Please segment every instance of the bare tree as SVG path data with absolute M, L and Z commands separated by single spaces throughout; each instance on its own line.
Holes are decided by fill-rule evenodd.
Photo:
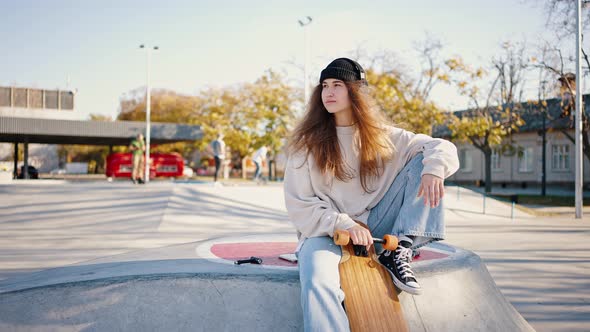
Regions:
M 427 34 L 425 40 L 415 43 L 414 47 L 422 63 L 422 72 L 415 86 L 414 95 L 421 95 L 424 99 L 428 99 L 431 91 L 435 86 L 445 76 L 441 77 L 440 69 L 442 66 L 440 53 L 443 47 L 441 41 Z
M 546 26 L 556 33 L 558 38 L 561 39 L 565 37 L 570 36 L 576 33 L 575 16 L 577 1 L 567 0 L 546 0 L 543 2 L 546 19 Z M 588 12 L 582 15 L 582 24 L 584 31 L 590 24 L 590 13 Z M 537 0 L 530 0 L 531 3 L 535 5 L 539 3 Z
M 561 113 L 559 118 L 549 118 L 550 124 L 565 118 L 569 119 L 568 124 L 565 128 L 558 129 L 568 140 L 575 144 L 575 138 L 569 131 L 574 127 L 575 113 L 573 110 L 575 109 L 576 79 L 575 75 L 564 70 L 562 53 L 558 48 L 551 50 L 556 53 L 559 59 L 558 65 L 552 64 L 545 61 L 541 61 L 535 66 L 545 70 L 553 74 L 561 84 Z M 582 111 L 582 135 L 583 153 L 590 161 L 590 129 L 589 114 L 587 108 L 583 106 Z M 583 102 L 585 104 L 585 96 Z
M 470 99 L 472 106 L 470 110 L 458 115 L 450 115 L 448 126 L 451 131 L 452 137 L 458 140 L 470 143 L 483 153 L 485 165 L 485 192 L 491 192 L 492 186 L 492 155 L 494 151 L 505 154 L 513 151 L 512 132 L 517 130 L 523 123 L 518 111 L 520 107 L 519 98 L 524 88 L 524 74 L 528 66 L 524 45 L 513 45 L 505 42 L 502 54 L 492 58 L 489 74 L 491 79 L 490 85 L 484 89 L 479 88 L 480 83 L 486 72 L 482 68 L 474 69 L 469 67 L 459 58 L 447 60 L 446 64 L 452 76 L 451 83 L 456 86 L 460 94 L 466 96 Z
M 431 135 L 433 126 L 442 123 L 444 118 L 444 111 L 430 99 L 430 92 L 434 86 L 440 82 L 448 79 L 443 68 L 444 64 L 440 57 L 439 52 L 442 47 L 440 41 L 430 38 L 415 44 L 416 55 L 420 62 L 422 67 L 420 71 L 416 71 L 404 64 L 396 52 L 389 50 L 383 50 L 368 57 L 359 59 L 363 64 L 367 72 L 367 79 L 371 88 L 371 93 L 378 107 L 396 124 L 412 131 Z M 360 51 L 356 54 L 365 54 Z

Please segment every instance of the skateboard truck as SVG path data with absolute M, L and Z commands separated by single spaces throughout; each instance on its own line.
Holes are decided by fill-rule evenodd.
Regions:
M 367 247 L 363 245 L 353 245 L 355 255 L 357 256 L 368 257 Z M 374 238 L 375 237 L 372 238 L 374 243 L 377 243 L 384 244 L 388 241 L 380 238 Z
M 379 238 L 374 238 L 374 237 L 372 238 L 374 243 L 377 243 L 384 244 L 388 241 L 387 240 Z
M 262 264 L 262 259 L 254 256 L 253 256 L 248 259 L 234 261 L 234 264 L 239 265 L 248 263 L 251 264 Z
M 354 253 L 357 256 L 368 257 L 367 247 L 364 245 L 353 245 Z
M 372 238 L 374 243 L 378 243 L 382 244 L 384 249 L 389 250 L 395 250 L 398 244 L 398 240 L 395 236 L 387 234 L 382 238 Z M 337 230 L 334 234 L 334 242 L 338 245 L 347 245 L 351 241 L 349 232 L 345 230 Z M 357 256 L 362 256 L 367 257 L 366 246 L 358 245 L 353 244 L 354 254 Z

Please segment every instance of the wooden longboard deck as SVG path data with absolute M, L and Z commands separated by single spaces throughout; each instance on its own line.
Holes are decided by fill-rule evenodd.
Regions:
M 369 257 L 355 256 L 352 242 L 342 248 L 343 255 L 339 266 L 341 286 L 345 294 L 344 303 L 352 332 L 361 331 L 408 331 L 408 327 L 403 315 L 395 287 L 388 271 L 379 264 L 373 245 L 369 251 Z

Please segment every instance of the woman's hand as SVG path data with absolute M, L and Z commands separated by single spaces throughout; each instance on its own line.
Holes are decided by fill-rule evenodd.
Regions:
M 351 241 L 352 239 L 353 244 L 358 245 L 364 245 L 368 248 L 373 244 L 373 240 L 371 234 L 369 230 L 359 225 L 355 225 L 347 229 L 350 235 Z
M 444 180 L 437 176 L 430 174 L 424 174 L 422 177 L 417 197 L 423 197 L 424 205 L 430 204 L 430 207 L 433 208 L 437 207 L 444 195 Z

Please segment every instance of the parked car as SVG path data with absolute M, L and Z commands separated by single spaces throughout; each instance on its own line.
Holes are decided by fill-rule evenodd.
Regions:
M 150 170 L 149 174 L 150 178 L 161 177 L 179 177 L 183 176 L 184 164 L 182 156 L 177 153 L 150 153 Z M 106 176 L 110 178 L 130 178 L 132 171 L 132 153 L 113 153 L 108 156 L 107 155 Z
M 39 173 L 37 169 L 34 166 L 28 165 L 28 173 L 29 179 L 39 179 Z M 20 168 L 18 171 L 17 178 L 19 179 L 23 179 L 24 177 L 24 165 L 20 167 Z
M 53 175 L 62 175 L 66 174 L 66 170 L 61 168 L 57 168 L 59 169 L 54 169 L 50 171 L 50 174 Z

